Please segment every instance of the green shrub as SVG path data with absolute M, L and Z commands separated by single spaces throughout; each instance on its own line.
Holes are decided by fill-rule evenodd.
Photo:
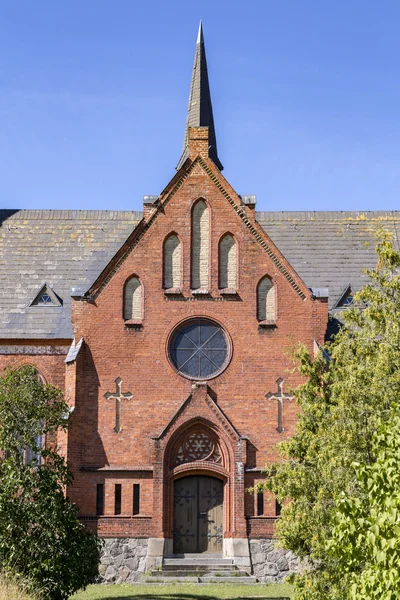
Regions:
M 0 568 L 24 576 L 36 583 L 36 587 L 42 591 L 46 600 L 64 600 L 77 590 L 85 587 L 94 580 L 98 572 L 99 552 L 99 543 L 96 536 L 79 521 L 76 507 L 65 495 L 65 490 L 72 481 L 72 476 L 63 459 L 54 449 L 43 447 L 40 441 L 43 436 L 66 428 L 68 424 L 68 408 L 59 390 L 49 385 L 42 385 L 38 380 L 36 372 L 32 367 L 27 366 L 15 371 L 7 370 L 0 380 L 0 449 L 5 454 L 0 464 Z

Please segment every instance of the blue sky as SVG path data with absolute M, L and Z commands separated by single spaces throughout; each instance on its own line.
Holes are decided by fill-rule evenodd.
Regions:
M 0 0 L 0 206 L 6 208 L 102 209 L 141 210 L 143 194 L 158 194 L 173 176 L 181 153 L 192 65 L 199 18 L 203 21 L 219 153 L 225 167 L 224 174 L 239 194 L 257 194 L 258 210 L 387 210 L 400 208 L 400 105 L 399 38 L 400 6 L 399 1 L 339 0 L 330 3 L 317 0 L 215 0 L 191 1 L 83 0 Z

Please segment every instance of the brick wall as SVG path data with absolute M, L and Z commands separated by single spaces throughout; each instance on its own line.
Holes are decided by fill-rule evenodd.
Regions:
M 94 298 L 91 302 L 73 300 L 72 315 L 75 338 L 86 340 L 75 365 L 67 368 L 68 401 L 74 405 L 68 439 L 64 440 L 65 451 L 76 478 L 68 493 L 80 508 L 81 514 L 105 537 L 126 536 L 130 537 L 171 535 L 173 478 L 191 473 L 210 473 L 206 463 L 185 472 L 174 469 L 166 460 L 173 437 L 161 437 L 168 427 L 176 427 L 176 436 L 197 419 L 210 428 L 226 447 L 228 460 L 224 471 L 213 473 L 225 482 L 225 532 L 234 537 L 242 537 L 249 533 L 255 537 L 272 536 L 274 514 L 257 519 L 246 491 L 247 470 L 259 469 L 278 457 L 276 444 L 294 433 L 298 409 L 294 401 L 283 401 L 284 432 L 278 433 L 278 403 L 265 394 L 277 392 L 277 380 L 282 379 L 285 394 L 302 381 L 293 371 L 290 350 L 300 342 L 313 351 L 313 340 L 323 343 L 327 320 L 327 303 L 314 298 L 255 220 L 254 211 L 241 205 L 239 197 L 208 158 L 207 130 L 190 130 L 190 157 L 200 156 L 187 171 L 180 172 L 160 196 L 161 212 L 148 214 L 145 233 L 133 235 L 92 290 Z M 214 320 L 224 328 L 231 343 L 231 357 L 226 369 L 216 378 L 210 379 L 201 399 L 183 411 L 182 405 L 193 393 L 192 382 L 177 373 L 168 356 L 168 340 L 176 326 L 187 319 L 200 316 Z M 235 237 L 237 268 L 236 295 L 224 295 L 219 288 L 219 241 L 228 232 Z M 180 294 L 167 295 L 163 286 L 163 243 L 172 232 L 180 237 Z M 272 279 L 276 296 L 275 327 L 260 327 L 257 316 L 257 284 L 266 275 Z M 141 279 L 143 322 L 133 325 L 125 322 L 123 312 L 125 284 L 133 274 Z M 65 375 L 64 356 L 41 356 L 38 365 L 45 378 L 63 388 Z M 121 431 L 116 432 L 116 400 L 104 395 L 116 392 L 116 378 L 121 378 L 122 392 L 133 396 L 121 399 L 120 410 Z M 193 248 L 192 221 L 199 199 L 206 200 L 207 210 L 199 211 L 199 245 Z M 97 483 L 105 484 L 105 516 L 94 520 Z M 131 515 L 132 486 L 135 482 L 141 484 L 141 515 Z M 123 515 L 114 517 L 114 489 L 116 482 L 122 485 Z M 192 260 L 195 255 L 199 265 L 197 282 L 193 282 Z M 207 287 L 208 296 L 192 294 L 192 287 Z M 2 362 L 18 363 L 21 359 L 11 358 Z M 227 432 L 233 426 L 235 434 Z

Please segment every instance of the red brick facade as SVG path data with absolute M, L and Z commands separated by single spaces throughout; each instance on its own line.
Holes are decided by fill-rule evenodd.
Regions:
M 186 475 L 207 474 L 224 481 L 224 538 L 267 538 L 273 535 L 276 505 L 273 497 L 265 493 L 262 514 L 257 514 L 257 500 L 245 490 L 261 479 L 263 466 L 277 457 L 276 444 L 293 432 L 298 408 L 292 399 L 283 400 L 283 432 L 278 432 L 277 380 L 282 379 L 283 393 L 287 393 L 301 381 L 292 371 L 291 349 L 300 342 L 313 349 L 314 340 L 323 343 L 328 315 L 327 301 L 314 297 L 255 220 L 254 208 L 244 204 L 208 157 L 208 128 L 192 128 L 190 132 L 189 158 L 152 207 L 148 207 L 144 218 L 84 298 L 73 300 L 72 317 L 75 340 L 85 339 L 76 361 L 65 364 L 63 355 L 1 356 L 0 365 L 34 364 L 47 381 L 65 390 L 67 401 L 74 409 L 68 434 L 59 436 L 59 447 L 67 458 L 76 479 L 67 493 L 78 505 L 83 518 L 104 537 L 154 538 L 171 539 L 173 534 L 173 481 Z M 194 382 L 177 373 L 168 356 L 168 344 L 171 333 L 178 324 L 192 317 L 209 318 L 222 326 L 231 342 L 231 360 L 220 375 L 206 382 Z M 191 291 L 191 218 L 193 205 L 200 197 L 208 204 L 210 229 L 208 294 L 196 295 Z M 208 432 L 220 449 L 220 463 L 203 460 L 177 465 L 173 460 L 180 442 L 188 431 L 197 429 Z M 234 236 L 237 249 L 237 294 L 225 295 L 218 288 L 218 250 L 220 238 L 228 231 Z M 180 293 L 167 294 L 163 288 L 163 242 L 172 231 L 181 241 L 182 265 Z M 260 325 L 257 319 L 257 284 L 266 274 L 272 279 L 276 296 L 276 322 Z M 123 315 L 124 285 L 132 275 L 138 276 L 142 285 L 143 316 L 141 322 L 126 322 Z M 131 392 L 132 397 L 120 399 L 120 432 L 115 432 L 116 400 L 105 396 L 115 392 L 118 377 L 123 393 Z M 96 484 L 104 484 L 104 515 L 96 516 Z M 140 511 L 133 516 L 133 484 L 140 485 Z M 121 511 L 115 516 L 114 493 L 116 484 L 121 484 Z
M 253 536 L 268 537 L 272 532 L 271 518 L 275 517 L 275 502 L 266 496 L 264 506 L 265 518 L 255 518 L 255 500 L 244 491 L 262 476 L 257 470 L 276 457 L 275 444 L 293 431 L 297 409 L 294 402 L 286 401 L 283 408 L 285 432 L 277 433 L 277 401 L 265 398 L 267 393 L 276 391 L 278 378 L 282 378 L 285 391 L 300 382 L 291 370 L 290 349 L 300 342 L 312 349 L 315 339 L 322 344 L 327 320 L 327 303 L 315 299 L 255 221 L 252 209 L 242 206 L 239 198 L 207 156 L 206 128 L 191 130 L 190 162 L 179 172 L 160 197 L 159 205 L 148 212 L 146 225 L 134 233 L 91 291 L 91 301 L 75 300 L 72 311 L 75 339 L 84 338 L 85 344 L 76 362 L 67 368 L 66 378 L 67 400 L 75 407 L 69 432 L 67 456 L 75 475 L 75 482 L 69 492 L 84 517 L 94 517 L 96 510 L 96 484 L 105 483 L 104 515 L 95 521 L 101 535 L 137 537 L 172 537 L 171 481 L 184 474 L 208 472 L 225 481 L 224 536 L 244 538 L 250 526 Z M 224 373 L 204 384 L 197 385 L 177 373 L 168 357 L 168 338 L 178 323 L 195 316 L 208 317 L 223 326 L 232 343 L 232 357 Z M 210 211 L 210 293 L 205 297 L 194 296 L 190 288 L 191 207 L 199 197 L 206 201 Z M 168 461 L 171 443 L 196 422 L 211 430 L 224 446 L 226 455 L 225 466 L 194 463 L 175 468 Z M 218 288 L 218 241 L 228 231 L 232 233 L 238 246 L 238 283 L 236 296 L 224 299 Z M 180 296 L 165 295 L 162 285 L 163 259 L 162 254 L 163 240 L 172 232 L 176 232 L 182 243 L 182 283 Z M 256 314 L 256 287 L 263 275 L 270 275 L 276 289 L 276 326 L 260 328 Z M 143 322 L 130 327 L 123 319 L 123 294 L 125 281 L 134 274 L 139 277 L 143 287 Z M 115 399 L 105 399 L 105 393 L 114 392 L 116 378 L 121 378 L 122 392 L 132 392 L 132 398 L 121 401 L 121 432 L 115 433 Z M 114 486 L 122 483 L 122 516 L 114 516 Z M 132 517 L 132 485 L 140 483 L 140 514 Z M 188 405 L 179 413 L 185 400 Z M 243 471 L 238 476 L 238 463 Z

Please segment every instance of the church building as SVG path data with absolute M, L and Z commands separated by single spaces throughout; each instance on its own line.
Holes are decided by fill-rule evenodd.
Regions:
M 225 177 L 217 145 L 202 27 L 197 39 L 183 149 L 175 174 L 158 196 L 143 196 L 143 211 L 1 210 L 0 367 L 33 364 L 44 381 L 61 388 L 70 407 L 69 432 L 59 434 L 57 442 L 75 477 L 67 493 L 79 508 L 81 519 L 105 540 L 101 572 L 106 581 L 131 581 L 172 558 L 202 555 L 221 558 L 265 580 L 279 579 L 297 565 L 295 557 L 274 549 L 274 530 L 281 508 L 271 493 L 253 494 L 246 491 L 263 478 L 263 466 L 278 458 L 276 445 L 294 433 L 298 409 L 291 392 L 302 380 L 293 370 L 291 351 L 301 342 L 314 354 L 336 327 L 341 314 L 365 279 L 363 267 L 375 267 L 374 232 L 383 226 L 398 239 L 400 212 L 281 212 L 272 198 L 269 212 L 256 212 L 256 196 L 235 191 Z

